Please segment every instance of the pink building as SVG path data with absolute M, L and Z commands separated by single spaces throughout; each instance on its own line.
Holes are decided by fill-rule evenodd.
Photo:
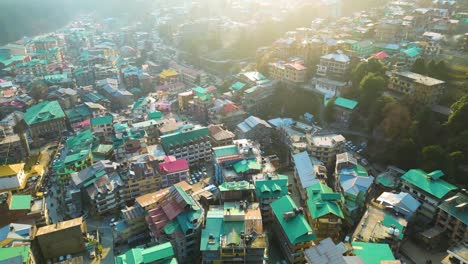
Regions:
M 159 164 L 159 169 L 162 179 L 162 187 L 165 188 L 173 185 L 178 182 L 186 180 L 189 175 L 189 165 L 186 159 L 181 159 L 177 160 L 174 156 L 166 156 L 163 162 Z

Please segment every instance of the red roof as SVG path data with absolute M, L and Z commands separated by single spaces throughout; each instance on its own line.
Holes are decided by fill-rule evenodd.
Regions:
M 226 104 L 223 108 L 223 112 L 225 113 L 229 113 L 240 109 L 240 107 L 236 105 L 231 103 L 232 104 Z
M 175 160 L 175 156 L 167 156 L 164 158 L 164 162 L 159 164 L 159 168 L 161 172 L 170 173 L 172 173 L 187 170 L 190 168 L 186 159 Z
M 374 54 L 373 53 L 373 57 L 374 57 L 378 59 L 383 59 L 389 56 L 388 55 L 386 52 L 382 51 Z

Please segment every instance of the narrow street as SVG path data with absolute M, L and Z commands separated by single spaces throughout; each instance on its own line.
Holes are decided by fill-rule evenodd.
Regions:
M 113 229 L 109 226 L 110 218 L 100 220 L 96 220 L 89 217 L 86 221 L 88 229 L 88 232 L 98 230 L 102 236 L 101 235 L 100 241 L 103 248 L 102 259 L 97 257 L 90 263 L 95 264 L 101 263 L 106 264 L 115 264 L 114 248 Z

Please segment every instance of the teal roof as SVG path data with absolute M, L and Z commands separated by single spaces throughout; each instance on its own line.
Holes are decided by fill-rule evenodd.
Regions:
M 245 84 L 241 82 L 237 82 L 235 83 L 232 85 L 231 85 L 230 89 L 236 91 L 238 91 L 245 87 L 246 84 Z
M 220 246 L 220 235 L 222 235 L 224 231 L 223 226 L 224 218 L 223 211 L 217 210 L 209 210 L 207 213 L 206 221 L 205 225 L 205 229 L 202 230 L 200 246 L 200 251 L 218 251 Z M 213 236 L 213 239 L 210 239 L 210 235 Z
M 166 259 L 171 262 L 174 255 L 172 244 L 169 242 L 167 242 L 162 244 L 151 247 L 145 249 L 139 248 L 134 248 L 129 250 L 123 254 L 116 257 L 116 264 L 142 264 L 153 263 L 157 261 L 161 261 Z
M 67 155 L 64 160 L 64 163 L 67 164 L 68 164 L 83 160 L 88 158 L 90 153 L 90 152 L 89 148 L 88 150 L 81 150 L 80 152 L 71 154 L 72 155 Z
M 287 186 L 288 182 L 288 177 L 284 175 L 278 175 L 277 178 L 258 180 L 255 181 L 256 194 L 258 198 L 278 198 L 280 197 L 288 194 L 288 190 Z
M 165 243 L 148 248 L 147 248 L 142 251 L 143 259 L 143 263 L 152 263 L 156 261 L 168 258 L 172 258 L 174 255 L 174 251 L 171 242 L 167 242 Z
M 68 74 L 64 73 L 65 74 L 59 74 L 47 75 L 43 77 L 44 80 L 48 82 L 58 82 L 64 79 L 66 79 L 68 78 Z
M 197 95 L 200 100 L 205 101 L 209 100 L 211 99 L 213 95 L 210 93 L 206 94 L 201 94 Z
M 109 124 L 113 122 L 113 117 L 109 115 L 108 116 L 96 117 L 92 118 L 91 121 L 91 126 L 95 126 L 100 125 Z
M 446 201 L 442 202 L 439 206 L 440 209 L 446 212 L 453 217 L 454 217 L 462 222 L 466 225 L 468 225 L 468 212 L 467 208 L 468 202 L 468 198 L 464 193 L 460 192 L 454 195 L 455 198 L 450 201 Z
M 353 100 L 348 99 L 341 97 L 337 97 L 334 103 L 334 104 L 341 107 L 352 110 L 357 106 L 358 102 Z
M 156 111 L 148 113 L 148 119 L 156 120 L 160 120 L 163 116 L 162 112 L 158 111 Z
M 401 51 L 409 57 L 414 57 L 419 56 L 421 52 L 421 48 L 415 47 L 411 48 Z
M 86 129 L 78 133 L 74 136 L 67 139 L 66 144 L 68 149 L 71 149 L 76 152 L 80 150 L 85 149 L 90 146 L 93 142 L 93 135 L 90 129 Z
M 361 257 L 365 264 L 380 264 L 384 260 L 396 260 L 388 244 L 373 243 L 361 242 L 352 242 L 353 252 L 355 255 Z
M 46 101 L 32 106 L 27 109 L 24 115 L 24 119 L 27 124 L 30 125 L 53 120 L 66 117 L 60 105 L 57 101 Z
M 440 199 L 447 195 L 450 191 L 458 189 L 457 187 L 445 181 L 440 179 L 442 171 L 433 172 L 428 174 L 422 170 L 418 169 L 411 169 L 402 175 L 401 179 L 409 183 L 415 187 L 420 189 Z
M 187 131 L 177 132 L 161 136 L 161 143 L 166 150 L 170 148 L 172 146 L 174 146 L 186 143 L 205 137 L 207 137 L 209 134 L 208 128 L 204 127 L 200 127 L 202 128 L 196 128 L 192 130 Z
M 342 198 L 340 193 L 335 193 L 330 187 L 320 182 L 311 186 L 306 189 L 307 193 L 307 206 L 310 212 L 312 219 L 316 219 L 324 216 L 328 214 L 332 214 L 337 216 L 342 219 L 344 219 L 344 215 L 341 206 L 341 202 Z
M 20 255 L 22 259 L 22 263 L 28 263 L 29 259 L 29 246 L 17 246 L 13 247 L 0 247 L 0 263 L 11 263 L 7 260 L 14 258 Z
M 86 117 L 91 116 L 92 112 L 90 111 L 89 107 L 83 104 L 67 110 L 65 110 L 65 112 L 67 116 L 70 120 L 72 122 L 77 120 L 81 120 L 85 118 Z
M 400 240 L 402 240 L 404 236 L 404 228 L 402 224 L 400 224 L 398 220 L 392 215 L 388 213 L 385 213 L 384 218 L 382 222 L 382 225 L 386 227 L 391 227 L 392 225 L 400 231 L 398 238 Z
M 12 196 L 9 208 L 11 210 L 29 210 L 31 207 L 31 195 L 12 195 Z
M 0 63 L 4 64 L 6 66 L 4 67 L 8 67 L 11 64 L 15 62 L 23 61 L 26 56 L 22 55 L 13 55 L 13 56 L 6 58 L 0 58 Z
M 238 173 L 244 173 L 250 170 L 260 170 L 262 169 L 262 165 L 260 164 L 255 160 L 243 160 L 238 162 L 233 165 L 234 170 Z
M 221 192 L 225 191 L 242 190 L 253 190 L 255 187 L 253 185 L 246 181 L 239 181 L 237 182 L 224 182 L 220 185 L 218 187 Z
M 271 206 L 273 213 L 280 224 L 284 232 L 287 236 L 291 244 L 295 244 L 303 242 L 310 241 L 316 239 L 316 235 L 314 234 L 312 229 L 303 214 L 298 214 L 291 219 L 286 220 L 283 215 L 284 213 L 293 211 L 297 206 L 289 195 L 286 195 L 272 202 Z
M 199 86 L 197 86 L 191 89 L 198 95 L 196 96 L 198 96 L 202 95 L 206 93 L 206 89 L 203 88 Z
M 239 153 L 238 147 L 235 145 L 226 145 L 228 146 L 214 147 L 213 150 L 215 158 L 225 157 L 229 156 L 238 155 Z

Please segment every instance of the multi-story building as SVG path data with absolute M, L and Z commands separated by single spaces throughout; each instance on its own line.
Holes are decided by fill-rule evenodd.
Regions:
M 59 257 L 60 256 L 65 256 L 69 254 L 75 254 L 84 252 L 86 250 L 85 241 L 85 233 L 87 232 L 87 228 L 86 224 L 81 217 L 42 227 L 37 230 L 36 237 L 43 256 L 46 260 Z
M 179 263 L 188 263 L 197 261 L 199 257 L 200 239 L 201 229 L 204 219 L 204 211 L 197 201 L 196 201 L 179 186 L 175 185 L 168 190 L 164 189 L 153 195 L 157 197 L 160 196 L 159 203 L 147 211 L 146 221 L 149 228 L 151 237 L 153 242 L 170 241 L 174 247 L 175 255 Z
M 21 137 L 17 134 L 6 134 L 0 127 L 0 164 L 10 164 L 20 162 L 25 160 L 29 151 L 29 147 L 26 141 L 22 142 Z
M 449 197 L 450 193 L 458 188 L 457 187 L 441 179 L 445 175 L 441 170 L 437 170 L 430 173 L 427 173 L 419 169 L 411 169 L 401 176 L 402 189 L 407 192 L 413 195 L 421 204 L 419 211 L 420 214 L 425 216 L 430 219 L 433 219 L 436 215 L 438 207 L 443 200 Z
M 237 262 L 248 263 L 264 263 L 268 246 L 268 241 L 267 236 L 263 229 L 261 212 L 258 203 L 249 204 L 243 201 L 241 202 L 225 202 L 224 205 L 210 207 L 207 213 L 205 228 L 202 230 L 201 241 L 199 249 L 202 254 L 202 263 L 233 263 Z
M 59 137 L 62 131 L 66 129 L 65 119 L 66 120 L 65 114 L 62 109 L 60 105 L 57 101 L 44 101 L 44 102 L 34 105 L 28 108 L 25 113 L 24 118 L 26 124 L 28 129 L 28 134 L 32 139 L 34 144 L 40 144 L 40 138 L 46 138 Z
M 114 134 L 113 123 L 113 118 L 110 114 L 106 116 L 99 116 L 92 118 L 91 119 L 91 127 L 93 134 L 94 135 L 99 138 L 100 142 L 103 143 L 110 143 L 112 142 L 112 138 Z
M 159 171 L 161 175 L 162 181 L 162 188 L 173 186 L 175 184 L 188 179 L 190 173 L 189 170 L 189 165 L 186 159 L 177 159 L 173 156 L 165 156 L 163 162 L 159 163 Z
M 450 244 L 453 246 L 459 243 L 468 243 L 468 231 L 467 227 L 468 223 L 468 215 L 465 208 L 468 204 L 468 196 L 466 190 L 461 190 L 463 191 L 457 193 L 453 196 L 446 199 L 439 205 L 439 212 L 437 216 L 436 225 L 444 229 L 448 234 L 450 238 Z
M 336 241 L 341 241 L 342 226 L 345 218 L 342 208 L 342 197 L 340 193 L 333 192 L 333 190 L 324 183 L 319 182 L 307 188 L 307 207 L 306 214 L 310 223 L 316 234 L 318 239 L 321 240 L 329 237 Z
M 137 247 L 129 250 L 123 254 L 116 257 L 115 262 L 117 264 L 171 264 L 177 264 L 177 260 L 173 258 L 174 256 L 174 251 L 171 242 L 161 243 L 161 244 L 150 247 L 145 248 Z
M 76 84 L 79 87 L 83 86 L 94 85 L 95 83 L 95 73 L 93 69 L 89 67 L 85 67 L 87 68 L 79 68 L 73 72 L 73 77 L 75 78 Z
M 179 73 L 175 70 L 171 69 L 166 69 L 168 70 L 163 70 L 159 75 L 159 82 L 161 85 L 165 85 L 175 83 L 179 81 L 180 81 L 180 77 Z
M 260 209 L 262 214 L 262 218 L 264 223 L 271 223 L 273 219 L 272 216 L 270 206 L 271 202 L 288 194 L 288 177 L 285 175 L 266 173 L 268 174 L 261 174 L 254 177 L 255 193 L 260 205 Z
M 185 159 L 189 162 L 190 166 L 200 162 L 208 162 L 211 158 L 211 145 L 209 136 L 209 132 L 208 128 L 204 127 L 200 127 L 198 128 L 194 128 L 189 130 L 185 130 L 161 136 L 160 139 L 162 145 L 167 155 L 174 156 L 178 159 Z
M 178 94 L 178 102 L 179 110 L 182 112 L 184 112 L 188 110 L 190 101 L 193 100 L 194 95 L 193 91 L 186 91 L 188 92 L 183 92 Z
M 132 127 L 140 130 L 144 130 L 147 136 L 146 140 L 148 145 L 154 145 L 158 143 L 160 128 L 160 122 L 157 120 L 152 119 L 148 119 L 148 120 L 132 124 Z M 150 115 L 148 116 L 151 116 L 151 112 Z M 152 113 L 157 113 L 155 112 L 154 112 Z
M 419 101 L 425 104 L 435 104 L 440 97 L 442 93 L 444 88 L 445 82 L 440 80 L 423 75 L 411 72 L 395 72 L 390 79 L 389 89 L 408 95 L 415 97 Z
M 235 137 L 234 133 L 226 129 L 225 129 L 220 125 L 209 125 L 208 127 L 210 135 L 211 143 L 213 147 L 223 146 L 230 145 L 232 144 Z
M 269 123 L 259 118 L 254 116 L 250 116 L 242 122 L 238 124 L 235 132 L 238 138 L 243 138 L 248 139 L 259 142 L 262 144 L 268 145 L 271 141 L 271 136 L 273 129 Z
M 355 157 L 347 152 L 336 155 L 335 180 L 335 184 L 334 189 L 344 195 L 344 208 L 351 221 L 360 213 L 363 208 L 364 208 L 368 193 L 371 193 L 374 177 L 369 175 L 366 169 L 358 163 Z
M 384 42 L 400 41 L 401 40 L 406 39 L 407 36 L 403 35 L 403 27 L 402 21 L 398 20 L 391 20 L 387 19 L 379 22 L 376 28 L 376 34 L 375 38 L 377 41 Z
M 305 263 L 304 250 L 305 250 L 313 246 L 313 241 L 318 237 L 314 234 L 313 230 L 306 219 L 303 208 L 298 208 L 290 196 L 286 195 L 272 202 L 271 205 L 273 217 L 273 230 L 275 230 L 274 235 L 277 240 L 281 241 L 280 246 L 284 256 L 286 257 L 286 261 L 291 264 L 296 263 Z
M 302 83 L 306 81 L 306 74 L 307 68 L 302 63 L 298 61 L 293 61 L 287 63 L 280 61 L 274 63 L 270 63 L 269 68 L 269 73 L 272 79 L 279 80 L 283 80 L 294 83 Z
M 338 52 L 325 55 L 320 58 L 320 62 L 317 66 L 317 73 L 316 71 L 317 76 L 335 80 L 341 80 L 345 77 L 345 73 L 347 72 L 350 65 L 350 58 L 346 55 L 339 51 Z
M 116 160 L 120 161 L 134 157 L 140 155 L 148 153 L 147 144 L 147 135 L 145 131 L 142 127 L 130 127 L 126 124 L 114 124 L 114 131 L 115 135 L 113 138 L 113 146 L 115 150 L 115 154 Z
M 26 182 L 27 178 L 25 174 L 24 169 L 25 163 L 16 163 L 18 164 L 0 165 L 0 191 L 18 190 L 26 187 Z
M 341 135 L 334 134 L 321 136 L 314 136 L 307 133 L 306 140 L 308 145 L 308 149 L 313 157 L 317 158 L 319 161 L 323 162 L 326 166 L 330 166 L 334 164 L 335 160 L 337 154 L 342 153 L 344 150 L 345 142 L 345 138 Z
M 39 227 L 46 225 L 48 212 L 45 200 L 45 198 L 34 198 L 30 195 L 26 195 L 12 194 L 12 192 L 4 192 L 0 194 L 0 215 L 3 217 L 0 217 L 0 226 L 4 226 L 11 223 L 18 223 L 27 222 L 35 225 Z
M 122 178 L 124 182 L 125 186 L 125 200 L 131 200 L 142 195 L 160 190 L 162 186 L 161 176 L 158 171 L 159 162 L 150 155 L 147 155 L 142 158 L 138 159 L 130 164 L 130 173 L 126 174 L 126 176 Z
M 105 213 L 116 209 L 125 202 L 123 190 L 121 198 L 121 189 L 124 189 L 124 183 L 120 177 L 118 169 L 119 164 L 107 160 L 103 160 L 95 163 L 91 166 L 79 172 L 73 173 L 71 175 L 71 183 L 68 190 L 65 191 L 64 197 L 67 213 L 72 216 L 81 215 L 84 210 L 88 207 L 90 212 L 95 212 L 99 214 Z
M 356 42 L 352 44 L 352 50 L 360 57 L 368 58 L 374 51 L 374 45 L 372 41 L 368 40 L 366 40 L 362 41 Z
M 68 138 L 65 144 L 66 146 L 59 157 L 53 162 L 53 168 L 60 180 L 67 182 L 71 173 L 80 171 L 88 167 L 93 163 L 92 148 L 94 140 L 91 130 L 88 129 L 83 131 L 76 134 L 75 136 Z
M 306 200 L 307 198 L 307 193 L 306 189 L 311 186 L 316 184 L 318 181 L 316 171 L 309 155 L 306 151 L 304 151 L 293 155 L 292 159 L 293 159 L 295 169 L 294 178 L 295 184 L 297 185 L 298 189 L 301 199 Z
M 175 69 L 179 74 L 180 72 L 180 80 L 186 85 L 190 87 L 192 87 L 198 85 L 203 85 L 207 84 L 208 80 L 208 75 L 204 72 L 200 70 L 193 69 L 186 66 L 180 65 L 173 61 L 172 60 L 169 64 L 170 67 Z
M 155 111 L 156 109 L 156 99 L 151 96 L 145 96 L 147 97 L 142 97 L 135 102 L 132 107 L 132 114 L 133 120 L 144 120 L 147 116 L 150 113 Z

